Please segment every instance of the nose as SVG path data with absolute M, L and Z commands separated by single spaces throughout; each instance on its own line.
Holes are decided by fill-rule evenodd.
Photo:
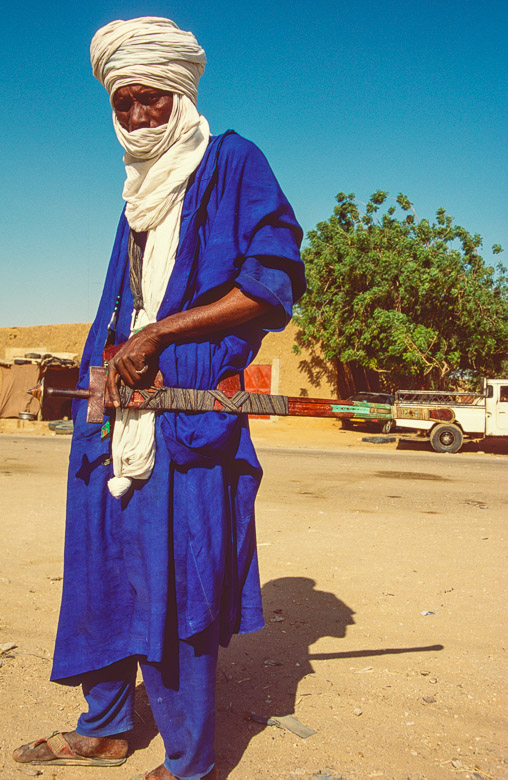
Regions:
M 146 107 L 142 104 L 135 100 L 134 100 L 129 113 L 129 132 L 141 128 L 150 126 L 149 118 L 146 111 Z

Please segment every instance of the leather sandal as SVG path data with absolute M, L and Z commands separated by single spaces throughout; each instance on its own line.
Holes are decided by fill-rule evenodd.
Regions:
M 13 756 L 14 760 L 20 763 L 31 765 L 64 765 L 97 766 L 105 767 L 122 765 L 126 761 L 126 757 L 115 759 L 102 758 L 97 756 L 82 756 L 74 752 L 61 732 L 56 731 L 46 738 L 41 738 L 35 741 L 22 746 L 14 751 Z M 30 751 L 34 749 L 39 745 L 46 743 L 55 756 L 48 759 L 38 758 L 25 760 L 24 756 L 28 755 Z

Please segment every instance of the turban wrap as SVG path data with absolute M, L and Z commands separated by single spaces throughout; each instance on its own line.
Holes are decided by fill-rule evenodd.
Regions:
M 189 177 L 200 163 L 208 145 L 210 132 L 207 121 L 196 109 L 198 83 L 206 64 L 205 53 L 191 33 L 182 30 L 169 19 L 157 17 L 142 17 L 129 20 L 116 20 L 99 29 L 91 41 L 90 51 L 93 73 L 110 94 L 111 101 L 116 90 L 129 85 L 138 84 L 173 93 L 172 111 L 167 123 L 156 127 L 141 127 L 130 132 L 122 126 L 113 109 L 113 124 L 118 139 L 126 151 L 124 158 L 127 176 L 123 192 L 127 204 L 125 213 L 130 226 L 134 231 L 147 231 L 142 274 L 143 308 L 134 312 L 131 327 L 133 332 L 156 321 L 158 311 L 172 272 L 177 251 L 183 202 Z M 155 455 L 154 412 L 146 410 L 117 409 L 112 445 L 114 476 L 108 484 L 111 493 L 118 498 L 129 490 L 133 478 L 148 479 L 153 467 Z
M 100 81 L 112 97 L 115 90 L 129 84 L 137 83 L 185 95 L 196 105 L 197 100 L 198 82 L 205 69 L 206 55 L 191 32 L 183 31 L 171 20 L 159 17 L 140 17 L 129 20 L 116 20 L 99 29 L 91 40 L 90 53 L 94 76 Z

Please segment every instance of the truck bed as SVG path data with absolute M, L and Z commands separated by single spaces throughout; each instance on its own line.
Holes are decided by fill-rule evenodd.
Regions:
M 422 430 L 429 430 L 439 423 L 458 424 L 465 433 L 482 433 L 485 428 L 485 396 L 481 394 L 450 392 L 420 391 L 397 391 L 395 395 L 395 403 L 393 409 L 393 414 L 396 426 L 403 428 L 416 428 Z
M 409 405 L 414 406 L 421 405 L 431 407 L 438 406 L 455 407 L 474 406 L 485 407 L 485 397 L 484 393 L 457 392 L 418 390 L 400 390 L 395 392 L 395 405 Z

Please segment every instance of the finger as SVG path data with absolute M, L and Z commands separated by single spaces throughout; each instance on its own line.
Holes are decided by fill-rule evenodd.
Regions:
M 113 404 L 115 408 L 120 408 L 120 399 L 118 391 L 118 386 L 119 376 L 114 365 L 111 361 L 108 368 L 108 373 L 106 387 Z
M 126 386 L 133 387 L 135 383 L 129 371 L 127 371 L 123 362 L 117 362 L 115 367 L 116 373 L 116 384 L 118 385 L 121 380 Z
M 125 383 L 132 387 L 138 383 L 141 377 L 139 373 L 137 372 L 135 364 L 133 360 L 129 355 L 117 363 L 117 369 Z

